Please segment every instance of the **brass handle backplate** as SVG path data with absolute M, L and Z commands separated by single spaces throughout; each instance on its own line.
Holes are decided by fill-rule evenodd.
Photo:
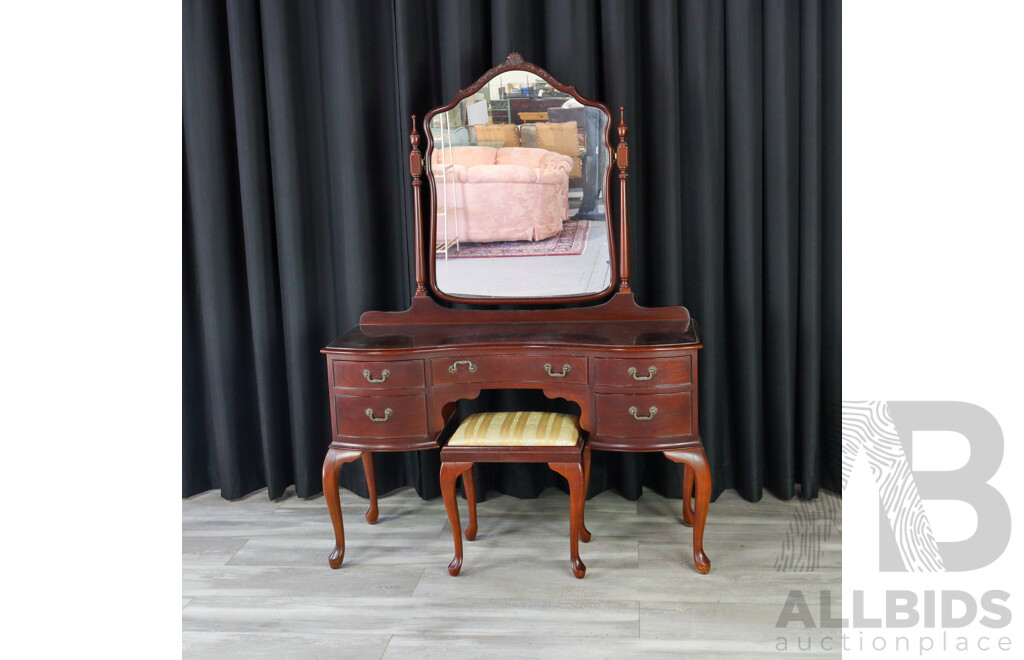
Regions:
M 566 376 L 571 370 L 571 366 L 568 364 L 563 364 L 562 373 L 552 373 L 552 365 L 549 363 L 545 363 L 544 368 L 549 376 L 554 377 L 561 378 Z
M 648 421 L 654 418 L 658 411 L 657 407 L 651 406 L 649 409 L 649 416 L 637 416 L 638 411 L 637 407 L 631 406 L 627 411 L 638 421 Z
M 645 381 L 650 380 L 654 376 L 657 371 L 656 367 L 650 366 L 648 369 L 648 376 L 637 376 L 637 369 L 634 367 L 630 367 L 628 370 L 629 375 L 636 381 Z
M 458 360 L 451 365 L 448 370 L 452 373 L 456 373 L 458 365 L 463 364 L 468 365 L 468 369 L 471 373 L 476 371 L 477 367 L 471 361 L 467 360 Z
M 365 413 L 369 419 L 373 422 L 384 422 L 388 421 L 393 412 L 392 408 L 386 408 L 384 412 L 384 417 L 380 418 L 374 417 L 372 408 L 366 408 Z
M 376 379 L 372 378 L 370 370 L 368 369 L 363 371 L 363 375 L 368 382 L 373 383 L 383 383 L 390 376 L 390 372 L 388 369 L 384 369 L 381 373 L 381 379 Z

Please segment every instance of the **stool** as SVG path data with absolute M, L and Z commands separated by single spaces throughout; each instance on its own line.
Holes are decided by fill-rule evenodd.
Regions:
M 578 541 L 590 542 L 591 536 L 584 523 L 584 509 L 590 470 L 590 450 L 583 440 L 577 416 L 555 413 L 527 412 L 474 413 L 464 420 L 441 451 L 441 488 L 454 539 L 455 555 L 448 568 L 450 575 L 458 576 L 463 560 L 462 534 L 455 489 L 456 479 L 462 474 L 469 509 L 470 523 L 465 532 L 466 540 L 474 540 L 477 532 L 475 487 L 472 467 L 475 462 L 511 462 L 547 463 L 551 469 L 567 478 L 570 490 L 570 562 L 574 577 L 583 578 L 587 569 L 579 557 Z

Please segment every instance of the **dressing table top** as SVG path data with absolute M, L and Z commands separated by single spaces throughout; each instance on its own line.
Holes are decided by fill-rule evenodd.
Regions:
M 559 322 L 518 322 L 497 324 L 457 323 L 410 324 L 380 326 L 364 325 L 355 327 L 322 349 L 325 354 L 406 351 L 411 349 L 432 350 L 451 348 L 465 349 L 469 348 L 492 349 L 498 346 L 525 348 L 603 349 L 628 351 L 632 348 L 641 348 L 646 352 L 676 349 L 696 349 L 702 347 L 694 319 L 680 320 Z

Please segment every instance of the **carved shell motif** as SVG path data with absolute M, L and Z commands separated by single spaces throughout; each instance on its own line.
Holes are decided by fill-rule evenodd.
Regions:
M 523 64 L 524 60 L 522 56 L 519 52 L 510 52 L 506 59 L 506 65 L 510 65 L 514 66 Z

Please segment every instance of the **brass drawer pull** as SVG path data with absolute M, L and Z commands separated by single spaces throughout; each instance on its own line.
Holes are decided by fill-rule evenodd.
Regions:
M 458 365 L 463 364 L 468 365 L 468 369 L 471 373 L 476 371 L 477 367 L 471 361 L 467 360 L 458 360 L 451 365 L 448 369 L 450 373 L 456 373 Z
M 634 367 L 630 367 L 628 370 L 629 375 L 636 381 L 646 381 L 650 380 L 654 376 L 657 371 L 656 367 L 650 366 L 648 370 L 649 375 L 645 377 L 646 376 L 637 376 L 637 369 Z
M 552 377 L 561 378 L 566 376 L 571 370 L 571 366 L 568 364 L 564 364 L 561 373 L 552 373 L 552 365 L 549 363 L 545 363 L 544 368 L 548 375 Z
M 628 410 L 635 420 L 640 421 L 648 421 L 654 418 L 658 411 L 657 407 L 651 406 L 649 409 L 649 416 L 637 416 L 638 408 L 632 405 Z
M 390 371 L 387 369 L 382 370 L 380 379 L 376 379 L 372 378 L 370 370 L 368 368 L 362 372 L 367 382 L 372 383 L 383 383 L 390 375 Z
M 374 417 L 372 408 L 366 408 L 365 413 L 369 419 L 373 422 L 387 422 L 394 411 L 390 408 L 385 409 L 383 418 L 378 418 Z

